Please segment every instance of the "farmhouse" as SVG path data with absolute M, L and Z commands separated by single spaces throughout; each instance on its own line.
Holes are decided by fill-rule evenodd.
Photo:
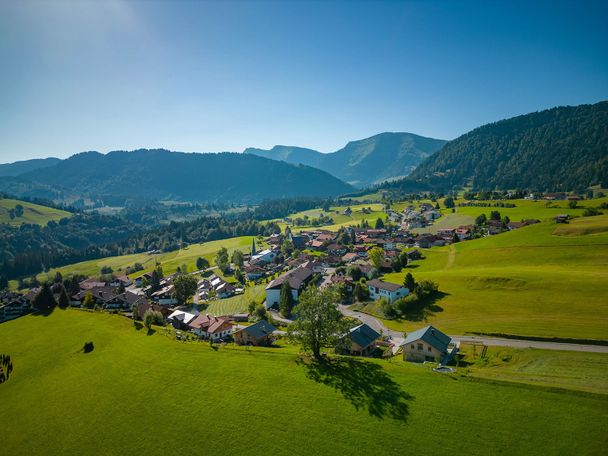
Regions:
M 0 292 L 0 322 L 2 322 L 14 319 L 26 314 L 30 312 L 30 300 L 28 296 L 13 292 L 7 291 L 3 292 Z
M 313 271 L 305 267 L 299 267 L 282 275 L 271 282 L 266 288 L 266 300 L 265 305 L 268 308 L 279 304 L 281 288 L 284 282 L 288 281 L 294 301 L 297 301 L 300 293 L 310 281 L 312 279 Z
M 196 314 L 187 312 L 180 310 L 176 310 L 167 317 L 168 322 L 176 329 L 185 329 L 188 327 L 188 323 L 197 317 L 198 311 Z
M 428 326 L 408 334 L 406 338 L 402 344 L 404 360 L 420 362 L 429 361 L 440 362 L 445 365 L 457 351 L 457 347 L 449 348 L 452 343 L 451 338 L 432 326 Z
M 272 334 L 276 329 L 273 325 L 264 320 L 261 320 L 256 323 L 247 327 L 242 328 L 235 332 L 233 335 L 235 342 L 239 345 L 249 345 L 260 346 L 262 345 L 267 346 L 272 344 Z
M 389 302 L 392 302 L 399 298 L 407 296 L 409 293 L 409 289 L 401 285 L 382 281 L 378 279 L 374 279 L 367 282 L 369 290 L 370 298 L 375 300 L 381 297 L 385 297 Z
M 277 254 L 273 250 L 267 249 L 259 252 L 251 256 L 250 264 L 268 263 L 272 263 L 276 257 Z
M 379 337 L 380 339 L 380 334 L 366 324 L 362 324 L 350 329 L 350 330 L 347 336 L 350 340 L 350 347 L 347 352 L 352 355 L 367 356 L 374 352 L 376 348 L 376 342 Z
M 201 314 L 189 321 L 188 326 L 195 334 L 202 338 L 216 340 L 228 336 L 232 333 L 233 325 L 227 317 L 221 317 L 211 316 L 207 314 Z

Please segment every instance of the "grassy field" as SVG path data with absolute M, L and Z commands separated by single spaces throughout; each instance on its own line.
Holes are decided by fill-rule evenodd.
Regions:
M 186 248 L 170 252 L 157 254 L 149 254 L 143 253 L 130 255 L 126 255 L 86 261 L 54 269 L 46 274 L 39 274 L 38 279 L 43 280 L 48 276 L 52 277 L 56 271 L 61 272 L 64 276 L 77 273 L 87 275 L 99 275 L 101 267 L 110 266 L 116 274 L 137 262 L 144 266 L 144 271 L 136 272 L 134 276 L 140 275 L 144 272 L 154 269 L 157 262 L 161 264 L 164 272 L 168 274 L 176 271 L 177 267 L 187 266 L 188 271 L 196 270 L 196 260 L 200 257 L 206 258 L 213 266 L 216 253 L 222 247 L 226 247 L 230 253 L 238 248 L 247 254 L 250 250 L 254 236 L 244 236 L 227 239 L 214 241 L 198 244 L 193 244 Z M 256 248 L 263 248 L 264 244 L 256 240 Z
M 265 290 L 266 284 L 262 284 L 251 287 L 246 287 L 244 294 L 234 296 L 229 298 L 212 301 L 205 311 L 205 313 L 218 316 L 223 315 L 231 315 L 237 313 L 247 313 L 249 302 L 254 301 L 258 304 L 261 304 L 265 298 Z
M 7 223 L 11 225 L 18 226 L 22 224 L 31 224 L 46 225 L 50 220 L 57 221 L 63 218 L 73 215 L 68 212 L 19 200 L 0 198 L 0 223 Z M 17 204 L 23 205 L 24 211 L 22 216 L 11 219 L 9 215 L 9 210 L 14 209 Z
M 400 273 L 387 274 L 384 279 L 402 284 L 405 273 L 411 272 L 416 279 L 430 279 L 436 281 L 446 295 L 425 312 L 408 321 L 385 321 L 393 329 L 411 331 L 426 322 L 431 322 L 449 333 L 460 334 L 467 332 L 498 333 L 557 337 L 608 339 L 608 232 L 599 228 L 608 226 L 608 215 L 589 218 L 578 218 L 565 225 L 546 222 L 495 236 L 424 250 L 426 257 Z
M 464 361 L 474 363 L 468 370 L 470 375 L 480 378 L 564 388 L 603 394 L 608 394 L 608 356 L 600 353 L 587 353 L 583 352 L 528 349 L 517 349 L 506 347 L 488 347 L 486 357 L 479 358 L 480 351 L 478 346 L 474 352 L 471 345 L 461 345 L 461 353 L 466 354 Z
M 608 418 L 607 396 L 521 385 L 498 384 L 461 376 L 447 376 L 395 359 L 388 361 L 343 358 L 341 362 L 322 368 L 299 362 L 294 347 L 267 349 L 224 347 L 214 350 L 205 343 L 182 343 L 164 336 L 162 330 L 150 336 L 123 317 L 73 310 L 57 311 L 48 317 L 28 316 L 0 325 L 0 348 L 11 357 L 15 368 L 9 381 L 0 386 L 0 426 L 4 430 L 1 443 L 3 455 L 59 454 L 272 454 L 276 455 L 413 454 L 457 454 L 596 455 L 604 452 L 608 439 L 605 429 Z M 80 351 L 85 341 L 93 341 L 94 350 L 86 354 Z
M 311 219 L 316 218 L 323 214 L 332 218 L 335 224 L 317 227 L 289 225 L 295 231 L 306 230 L 312 228 L 316 228 L 337 231 L 340 227 L 360 224 L 363 220 L 367 220 L 373 228 L 377 219 L 380 218 L 384 221 L 386 216 L 382 209 L 384 204 L 373 203 L 368 204 L 363 204 L 347 206 L 334 206 L 330 207 L 330 211 L 325 212 L 321 209 L 315 209 L 299 212 L 289 216 L 293 220 L 307 216 Z M 343 212 L 347 207 L 351 207 L 352 213 L 350 216 L 344 215 Z M 278 222 L 282 230 L 288 225 L 282 221 Z M 369 208 L 372 210 L 368 213 L 364 213 L 363 208 Z

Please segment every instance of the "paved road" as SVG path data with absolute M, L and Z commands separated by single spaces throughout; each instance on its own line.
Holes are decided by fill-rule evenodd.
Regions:
M 484 344 L 490 346 L 503 346 L 517 348 L 533 348 L 551 350 L 560 350 L 585 352 L 608 353 L 608 346 L 584 344 L 562 343 L 554 342 L 534 341 L 519 339 L 510 339 L 479 336 L 459 335 L 450 335 L 450 337 L 456 341 Z M 356 318 L 365 323 L 377 331 L 385 335 L 389 335 L 394 339 L 398 339 L 403 338 L 403 332 L 391 330 L 387 328 L 376 318 L 370 315 L 356 311 L 351 310 L 340 304 L 339 308 L 344 315 Z

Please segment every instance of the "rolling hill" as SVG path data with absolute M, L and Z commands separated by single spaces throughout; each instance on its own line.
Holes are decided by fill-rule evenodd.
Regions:
M 322 153 L 311 149 L 289 146 L 276 146 L 269 150 L 249 148 L 244 151 L 245 154 L 251 154 L 296 164 L 303 164 L 321 169 L 355 186 L 362 187 L 390 179 L 406 176 L 423 160 L 439 150 L 447 141 L 424 137 L 408 133 L 394 133 L 386 132 L 361 140 L 349 142 L 344 148 L 332 153 Z
M 0 223 L 6 223 L 17 226 L 25 223 L 30 224 L 45 225 L 50 221 L 58 221 L 63 218 L 73 216 L 70 212 L 65 211 L 24 201 L 6 198 L 0 198 Z M 19 205 L 24 209 L 22 215 L 15 214 L 15 208 Z M 11 217 L 11 211 L 13 211 L 13 217 Z
M 42 159 L 35 159 L 13 162 L 15 163 L 0 164 L 0 176 L 17 176 L 24 173 L 38 169 L 52 166 L 60 162 L 62 160 L 52 157 Z
M 124 198 L 143 197 L 151 199 L 169 199 L 200 202 L 221 200 L 225 202 L 248 203 L 270 198 L 301 196 L 336 196 L 353 190 L 351 186 L 323 171 L 305 165 L 295 165 L 247 154 L 229 153 L 206 154 L 171 152 L 163 149 L 151 150 L 142 149 L 130 152 L 118 151 L 108 153 L 88 152 L 77 154 L 50 167 L 38 169 L 20 175 L 19 179 L 36 185 L 43 184 L 58 189 L 66 189 L 102 198 Z
M 520 188 L 539 191 L 566 191 L 584 189 L 592 185 L 608 186 L 608 101 L 590 105 L 560 107 L 519 116 L 482 126 L 448 143 L 437 153 L 428 157 L 409 177 L 386 186 L 407 189 L 417 189 L 426 185 L 439 190 L 449 190 L 455 187 L 469 186 L 475 189 L 509 189 Z

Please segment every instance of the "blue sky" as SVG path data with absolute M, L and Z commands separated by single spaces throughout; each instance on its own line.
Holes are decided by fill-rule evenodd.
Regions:
M 249 146 L 268 148 L 276 144 L 300 145 L 328 152 L 342 147 L 348 140 L 359 139 L 384 131 L 405 131 L 449 140 L 485 123 L 558 105 L 590 103 L 608 99 L 608 7 L 605 2 L 444 2 L 422 1 L 400 2 L 297 2 L 91 1 L 0 1 L 0 162 L 47 156 L 65 157 L 80 151 L 163 147 L 181 151 L 240 151 Z

